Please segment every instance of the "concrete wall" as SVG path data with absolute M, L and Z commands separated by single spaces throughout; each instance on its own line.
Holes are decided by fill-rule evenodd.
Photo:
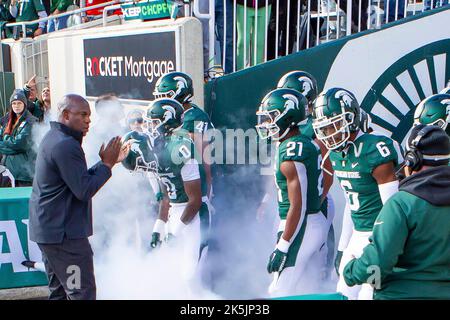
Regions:
M 84 30 L 70 30 L 49 35 L 48 41 L 49 63 L 49 73 L 51 85 L 52 101 L 58 101 L 65 93 L 74 93 L 85 95 L 84 57 L 83 46 L 83 40 L 89 38 L 94 38 L 118 36 L 132 34 L 158 32 L 162 30 L 175 30 L 179 43 L 178 48 L 179 52 L 178 71 L 186 72 L 192 76 L 194 84 L 195 95 L 194 102 L 202 106 L 204 98 L 203 87 L 202 39 L 201 26 L 200 22 L 194 18 L 182 18 L 174 21 L 170 20 L 165 20 L 135 24 L 129 24 Z M 131 105 L 131 101 L 123 101 L 126 107 Z M 141 100 L 139 103 L 143 106 L 149 103 Z

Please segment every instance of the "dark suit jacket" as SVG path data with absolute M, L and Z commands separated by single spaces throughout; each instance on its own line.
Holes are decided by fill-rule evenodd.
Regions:
M 33 182 L 33 188 L 29 204 L 30 219 L 29 223 L 30 231 L 30 239 L 38 243 L 62 243 L 64 237 L 71 239 L 78 239 L 90 237 L 93 232 L 91 199 L 111 176 L 111 170 L 104 164 L 100 162 L 88 170 L 84 153 L 81 146 L 82 138 L 82 133 L 74 130 L 58 122 L 50 122 L 51 129 L 44 137 L 39 148 L 36 163 L 35 178 Z

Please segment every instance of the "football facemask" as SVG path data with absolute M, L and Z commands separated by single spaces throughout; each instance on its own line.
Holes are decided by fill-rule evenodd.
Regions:
M 313 128 L 318 139 L 322 141 L 326 147 L 330 150 L 335 150 L 340 148 L 344 148 L 346 144 L 350 137 L 350 126 L 353 122 L 354 114 L 350 112 L 345 112 L 342 114 L 338 115 L 331 118 L 325 118 L 317 119 L 313 121 Z
M 279 118 L 280 118 L 281 114 L 279 110 L 273 110 L 269 111 L 257 111 L 256 116 L 257 114 L 257 123 L 258 123 L 255 127 L 261 139 L 266 139 L 273 138 L 274 140 L 278 140 L 276 136 L 280 131 L 279 127 L 276 123 Z

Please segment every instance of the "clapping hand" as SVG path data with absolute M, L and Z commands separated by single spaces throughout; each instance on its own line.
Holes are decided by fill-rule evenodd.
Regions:
M 121 139 L 119 136 L 112 138 L 108 143 L 106 147 L 105 147 L 103 143 L 100 149 L 99 154 L 99 155 L 103 163 L 111 169 L 118 161 L 122 146 Z

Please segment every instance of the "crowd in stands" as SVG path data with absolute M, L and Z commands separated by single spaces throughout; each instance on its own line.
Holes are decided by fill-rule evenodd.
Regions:
M 330 31 L 327 25 L 325 16 L 328 12 L 335 12 L 338 3 L 341 11 L 345 13 L 347 9 L 347 0 L 315 0 L 311 1 L 301 0 L 284 1 L 274 0 L 214 0 L 214 7 L 216 39 L 219 46 L 215 51 L 215 65 L 220 65 L 220 73 L 226 74 L 282 56 L 313 46 L 319 42 L 317 36 L 321 38 Z M 0 27 L 2 38 L 9 37 L 16 38 L 23 36 L 21 27 L 5 27 L 6 23 L 13 22 L 31 21 L 53 16 L 82 7 L 89 7 L 110 1 L 108 0 L 0 0 Z M 68 27 L 69 15 L 30 25 L 26 27 L 26 37 L 32 37 Z M 365 31 L 368 27 L 368 10 L 363 9 L 376 5 L 366 0 L 352 0 L 352 29 L 356 31 Z M 381 0 L 381 7 L 384 11 L 381 22 L 390 22 L 403 18 L 405 14 L 405 6 L 409 0 Z M 210 66 L 209 43 L 209 20 L 199 17 L 203 30 L 205 80 L 214 76 L 210 72 Z M 92 9 L 75 16 L 79 19 L 78 23 L 85 23 L 102 17 L 103 7 Z M 199 1 L 199 9 L 202 14 L 209 13 L 209 0 L 167 0 L 180 4 L 190 4 L 190 10 L 194 2 Z M 428 10 L 448 4 L 448 0 L 423 0 L 423 10 Z M 320 18 L 307 16 L 316 12 L 321 13 Z M 178 16 L 184 16 L 185 10 L 179 10 Z M 343 31 L 334 29 L 334 35 Z M 117 11 L 111 14 L 120 14 Z
M 34 21 L 43 18 L 59 15 L 69 11 L 79 9 L 81 4 L 84 7 L 88 7 L 111 1 L 109 0 L 0 0 L 0 27 L 2 38 L 13 38 L 17 39 L 23 36 L 23 32 L 21 27 L 6 27 L 5 24 L 13 22 L 25 22 Z M 26 26 L 26 37 L 35 37 L 42 34 L 64 29 L 68 26 L 68 21 L 71 16 L 67 15 L 41 22 L 32 25 Z M 80 19 L 79 23 L 88 22 L 96 18 L 101 17 L 102 12 L 102 8 L 96 8 L 84 12 L 80 14 Z

